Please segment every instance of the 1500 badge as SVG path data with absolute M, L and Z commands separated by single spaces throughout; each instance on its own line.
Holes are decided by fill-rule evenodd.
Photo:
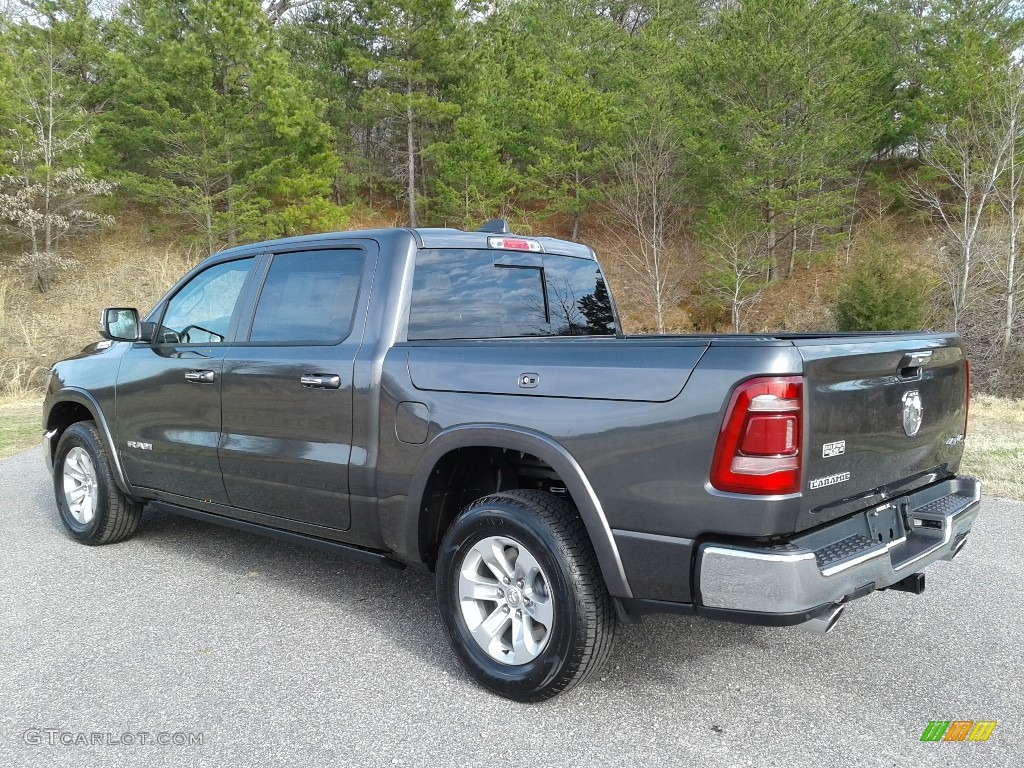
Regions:
M 823 444 L 822 453 L 822 458 L 829 458 L 845 454 L 846 447 L 845 440 L 840 440 Z
M 837 484 L 845 482 L 849 480 L 851 476 L 851 472 L 843 472 L 816 479 L 809 481 L 809 488 L 812 490 Z

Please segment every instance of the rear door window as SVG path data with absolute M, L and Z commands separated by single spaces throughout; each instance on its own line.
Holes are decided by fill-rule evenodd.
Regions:
M 249 337 L 250 342 L 336 344 L 350 335 L 365 259 L 364 251 L 355 249 L 338 249 L 275 254 L 260 293 Z

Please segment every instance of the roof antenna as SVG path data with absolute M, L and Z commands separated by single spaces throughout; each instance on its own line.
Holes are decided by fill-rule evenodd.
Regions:
M 484 232 L 494 234 L 508 234 L 510 231 L 505 220 L 500 218 L 493 218 L 484 223 L 478 230 L 480 232 Z

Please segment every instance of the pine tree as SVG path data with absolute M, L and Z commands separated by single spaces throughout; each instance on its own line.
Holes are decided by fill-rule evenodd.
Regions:
M 372 0 L 368 6 L 373 35 L 372 43 L 360 64 L 368 85 L 361 95 L 360 106 L 366 118 L 377 122 L 384 130 L 382 138 L 402 162 L 392 164 L 389 175 L 402 181 L 409 226 L 418 226 L 417 196 L 427 187 L 420 178 L 424 159 L 422 152 L 435 141 L 434 131 L 440 126 L 450 124 L 460 113 L 459 105 L 449 96 L 464 69 L 463 60 L 469 50 L 469 8 L 450 0 Z
M 885 63 L 876 61 L 877 29 L 860 5 L 844 0 L 750 0 L 723 10 L 684 51 L 682 85 L 697 98 L 698 113 L 692 116 L 713 185 L 705 190 L 709 200 L 735 207 L 741 216 L 757 215 L 770 264 L 768 278 L 776 276 L 784 257 L 791 270 L 797 254 L 821 247 L 823 235 L 838 232 L 846 219 L 856 167 L 869 157 L 890 119 L 891 79 Z
M 872 243 L 865 257 L 859 262 L 848 278 L 840 287 L 833 308 L 839 331 L 919 330 L 925 319 L 925 284 L 920 275 L 908 274 L 894 254 L 888 253 L 876 243 Z
M 605 13 L 604 4 L 583 1 L 567 3 L 560 0 L 527 0 L 512 5 L 488 27 L 491 43 L 487 48 L 494 68 L 488 86 L 491 96 L 486 120 L 502 138 L 503 157 L 517 170 L 524 195 L 544 205 L 544 215 L 568 216 L 572 224 L 570 238 L 579 237 L 581 217 L 589 207 L 606 199 L 605 183 L 613 175 L 609 149 L 623 140 L 625 121 L 622 92 L 616 91 L 627 32 Z
M 341 224 L 340 212 L 331 202 L 331 186 L 336 166 L 329 129 L 322 118 L 324 104 L 311 98 L 275 39 L 257 0 L 186 0 L 176 7 L 157 0 L 129 0 L 113 33 L 117 49 L 110 62 L 105 90 L 113 106 L 104 121 L 103 141 L 112 159 L 124 172 L 124 184 L 135 196 L 191 220 L 211 250 L 245 239 L 291 234 Z

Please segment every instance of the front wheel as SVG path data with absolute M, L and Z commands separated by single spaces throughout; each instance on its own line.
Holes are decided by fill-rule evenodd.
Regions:
M 514 490 L 481 499 L 468 506 L 452 524 L 442 542 L 437 565 L 437 590 L 441 617 L 452 646 L 469 673 L 488 689 L 514 700 L 532 702 L 550 698 L 581 683 L 602 666 L 612 649 L 615 626 L 614 610 L 602 578 L 587 532 L 575 509 L 564 500 L 542 491 Z
M 94 422 L 78 422 L 67 428 L 59 440 L 55 454 L 53 478 L 56 500 L 61 520 L 70 535 L 81 542 L 96 545 L 112 543 L 128 538 L 137 530 L 141 517 L 142 506 L 124 495 L 116 485 L 107 455 Z

